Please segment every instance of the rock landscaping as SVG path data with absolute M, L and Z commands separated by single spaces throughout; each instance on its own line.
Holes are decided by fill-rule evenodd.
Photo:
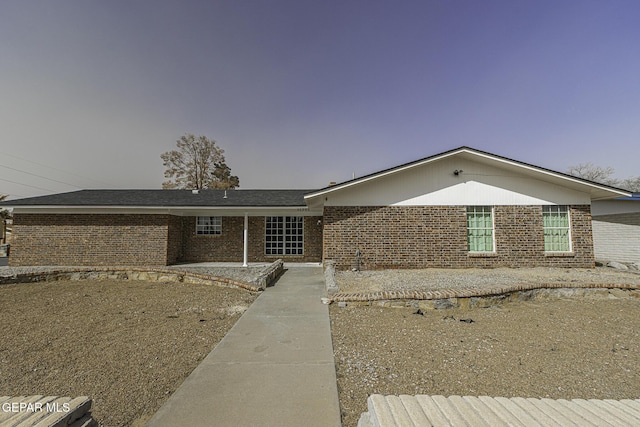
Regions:
M 355 427 L 361 414 L 367 410 L 366 403 L 368 395 L 456 395 L 548 398 L 557 399 L 637 399 L 640 394 L 640 377 L 635 367 L 640 361 L 640 276 L 637 271 L 601 267 L 594 269 L 453 269 L 361 271 L 346 271 L 335 273 L 339 291 L 332 296 L 330 310 L 339 394 L 344 427 Z
M 355 306 L 339 307 L 336 303 L 330 306 L 332 332 L 339 396 L 344 427 L 356 427 L 360 414 L 367 410 L 367 397 L 372 394 L 393 395 L 443 395 L 544 398 L 559 399 L 637 399 L 640 395 L 640 315 L 640 298 L 572 298 L 521 302 L 487 308 L 466 309 L 424 310 L 402 307 Z

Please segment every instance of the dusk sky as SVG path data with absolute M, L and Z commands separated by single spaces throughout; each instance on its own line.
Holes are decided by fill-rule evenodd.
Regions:
M 320 0 L 210 1 L 66 1 L 2 0 L 0 8 L 0 193 L 16 198 L 88 188 L 161 188 L 164 168 L 159 154 L 174 148 L 176 140 L 185 133 L 209 136 L 225 150 L 227 163 L 240 179 L 240 188 L 322 188 L 332 181 L 343 181 L 464 145 L 559 171 L 586 161 L 615 168 L 618 179 L 640 175 L 640 1 L 590 0 L 465 0 L 379 1 Z

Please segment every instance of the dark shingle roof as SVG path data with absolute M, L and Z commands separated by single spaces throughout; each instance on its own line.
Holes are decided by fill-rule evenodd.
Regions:
M 0 206 L 14 207 L 21 206 L 66 206 L 161 207 L 285 207 L 306 206 L 303 195 L 314 190 L 226 190 L 226 199 L 224 190 L 199 190 L 198 194 L 193 194 L 191 190 L 82 190 L 78 191 L 0 202 Z

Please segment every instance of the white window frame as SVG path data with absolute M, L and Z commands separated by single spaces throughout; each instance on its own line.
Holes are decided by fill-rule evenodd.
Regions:
M 196 216 L 196 235 L 209 236 L 222 235 L 222 216 Z
M 265 256 L 304 256 L 304 217 L 300 216 L 265 216 Z M 275 221 L 279 221 L 280 218 L 282 221 L 277 223 L 282 226 L 281 233 L 269 233 L 269 230 L 274 231 L 270 226 Z M 296 227 L 291 226 L 295 220 Z M 298 223 L 301 227 L 297 227 Z
M 481 205 L 477 206 L 466 206 L 466 212 L 465 216 L 467 235 L 467 249 L 469 254 L 496 254 L 496 244 L 495 221 L 495 214 L 493 206 L 489 206 Z M 469 241 L 470 237 L 469 229 L 471 229 L 469 226 L 469 209 L 479 209 L 477 208 L 487 209 L 487 207 L 490 211 L 491 217 L 491 226 L 492 248 L 490 251 L 475 251 L 471 250 L 471 246 Z M 481 228 L 472 228 L 477 229 L 487 230 L 488 228 L 485 227 Z M 471 213 L 476 213 L 475 211 Z
M 557 254 L 566 253 L 573 253 L 572 236 L 572 228 L 571 213 L 570 209 L 568 205 L 542 205 L 543 225 L 543 241 L 545 238 L 545 231 L 548 229 L 567 229 L 568 246 L 568 250 L 553 250 L 547 251 L 546 246 L 547 248 L 546 239 L 544 242 L 544 249 L 545 253 L 550 254 L 559 253 Z M 561 209 L 565 208 L 567 217 L 567 227 L 545 227 L 544 220 L 545 210 L 549 209 L 554 208 L 557 209 L 553 212 L 560 212 L 560 208 Z

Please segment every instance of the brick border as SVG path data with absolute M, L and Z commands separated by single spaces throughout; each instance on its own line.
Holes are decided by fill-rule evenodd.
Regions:
M 479 304 L 477 300 L 525 300 L 534 298 L 536 291 L 569 290 L 577 291 L 581 290 L 587 292 L 591 290 L 610 290 L 633 291 L 634 296 L 640 297 L 640 285 L 607 283 L 584 284 L 556 283 L 544 283 L 542 284 L 520 284 L 480 289 L 446 289 L 431 291 L 405 290 L 395 291 L 386 291 L 355 293 L 338 293 L 328 298 L 328 302 L 345 303 L 349 302 L 362 303 L 386 302 L 393 306 L 416 306 L 421 301 L 429 301 L 433 303 L 431 308 L 477 307 L 486 307 L 486 304 Z M 579 292 L 571 292 L 573 296 Z
M 384 291 L 360 293 L 337 293 L 331 299 L 336 302 L 372 301 L 383 300 L 404 299 L 425 300 L 455 298 L 464 298 L 493 296 L 523 291 L 542 289 L 576 288 L 587 289 L 617 289 L 640 290 L 640 285 L 624 284 L 588 284 L 578 285 L 567 283 L 549 283 L 547 284 L 526 284 L 512 285 L 482 289 L 474 288 L 461 289 L 457 290 L 451 289 L 445 289 L 434 291 L 405 290 L 401 291 Z

